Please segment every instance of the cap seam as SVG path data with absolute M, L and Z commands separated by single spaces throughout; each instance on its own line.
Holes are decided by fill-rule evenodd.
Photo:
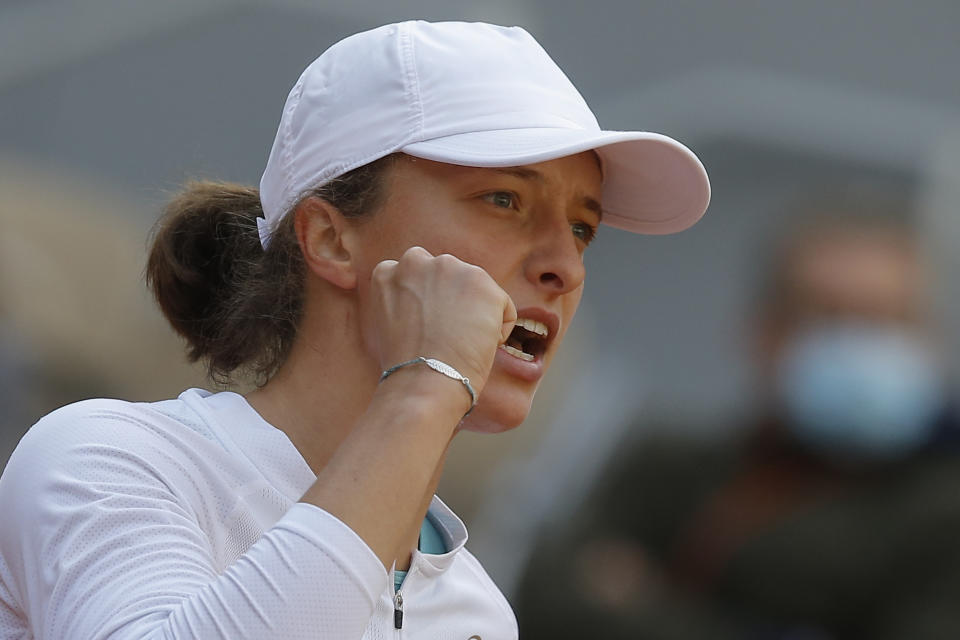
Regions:
M 281 171 L 280 176 L 281 185 L 278 212 L 271 220 L 264 211 L 267 230 L 261 233 L 261 242 L 264 246 L 264 235 L 269 239 L 279 222 L 288 212 L 293 203 L 291 199 L 293 168 L 293 136 L 292 132 L 293 120 L 293 114 L 299 105 L 302 95 L 304 80 L 307 71 L 305 70 L 298 79 L 288 97 L 289 105 L 285 105 L 285 112 L 281 119 L 283 142 L 280 152 Z M 291 96 L 296 98 L 290 101 Z
M 564 152 L 569 151 L 574 152 L 582 146 L 584 151 L 593 149 L 597 149 L 610 145 L 606 144 L 594 145 L 595 140 L 586 140 L 573 144 L 566 142 L 549 147 L 544 148 L 540 148 L 535 151 L 530 151 L 523 155 L 550 155 L 556 152 Z M 488 150 L 478 149 L 470 149 L 469 153 L 472 157 L 485 158 L 497 158 L 502 157 L 503 151 L 507 149 L 517 151 L 519 144 L 511 146 L 507 145 L 493 149 Z M 426 145 L 433 145 L 439 150 L 448 150 L 454 147 L 445 147 L 442 142 L 436 142 L 444 138 L 437 138 L 403 146 Z M 520 151 L 527 150 L 521 146 Z M 447 137 L 456 137 L 454 136 L 444 136 Z M 618 144 L 615 142 L 609 144 Z
M 415 128 L 416 134 L 413 138 L 418 140 L 422 137 L 424 117 L 419 78 L 416 61 L 415 41 L 409 36 L 410 22 L 401 24 L 399 28 L 402 63 L 404 67 L 404 89 L 414 109 L 417 121 Z
M 312 184 L 306 185 L 297 194 L 293 194 L 291 201 L 282 210 L 284 215 L 288 214 L 295 203 L 304 197 L 311 191 L 344 174 L 399 150 L 405 145 L 402 143 L 389 145 L 375 152 L 361 158 L 361 159 L 335 165 L 332 169 L 325 172 L 327 175 L 321 178 L 318 177 Z
M 293 167 L 293 162 L 292 145 L 293 141 L 292 126 L 294 113 L 299 105 L 302 95 L 304 80 L 304 74 L 301 74 L 293 90 L 297 96 L 290 106 L 287 119 L 285 117 L 284 143 L 282 151 L 284 170 L 283 180 L 285 186 L 284 191 L 287 191 L 289 186 L 289 177 L 292 173 Z

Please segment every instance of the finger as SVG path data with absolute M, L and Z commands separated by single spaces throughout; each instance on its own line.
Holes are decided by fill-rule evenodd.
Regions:
M 374 268 L 371 273 L 371 278 L 373 281 L 382 285 L 386 283 L 390 278 L 393 271 L 394 271 L 398 264 L 397 260 L 382 260 L 374 266 Z
M 404 256 L 425 257 L 434 257 L 429 251 L 424 248 L 420 246 L 415 245 L 410 247 L 404 252 Z
M 394 266 L 398 264 L 397 260 L 388 259 L 384 259 L 377 264 L 374 268 L 385 268 L 387 269 Z
M 509 337 L 514 327 L 517 320 L 517 311 L 515 305 L 510 296 L 505 294 L 504 297 L 503 318 L 501 328 L 501 344 L 505 343 Z

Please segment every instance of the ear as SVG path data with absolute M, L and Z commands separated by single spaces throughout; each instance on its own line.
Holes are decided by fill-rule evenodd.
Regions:
M 337 208 L 321 198 L 307 197 L 294 210 L 294 225 L 300 248 L 309 271 L 338 287 L 344 289 L 356 288 L 357 276 L 345 236 L 348 231 L 348 222 Z

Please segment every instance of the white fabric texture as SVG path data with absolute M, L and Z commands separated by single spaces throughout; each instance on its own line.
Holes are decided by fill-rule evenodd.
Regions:
M 238 394 L 188 390 L 177 399 L 152 404 L 95 399 L 70 405 L 48 415 L 29 431 L 11 458 L 0 480 L 0 638 L 5 640 L 245 638 L 351 640 L 393 638 L 450 640 L 518 638 L 516 620 L 508 603 L 474 557 L 464 547 L 467 536 L 463 523 L 436 497 L 428 514 L 450 550 L 441 556 L 415 553 L 403 589 L 403 626 L 395 630 L 392 581 L 373 552 L 350 528 L 326 511 L 297 501 L 316 478 L 285 434 L 266 423 Z

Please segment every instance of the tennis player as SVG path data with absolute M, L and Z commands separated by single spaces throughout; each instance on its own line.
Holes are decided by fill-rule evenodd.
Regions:
M 44 417 L 24 437 L 0 480 L 0 637 L 24 639 L 367 639 L 492 640 L 518 637 L 512 608 L 465 546 L 467 529 L 434 494 L 449 446 L 458 429 L 497 432 L 520 425 L 578 307 L 584 284 L 583 255 L 601 223 L 639 233 L 672 233 L 692 225 L 706 209 L 710 186 L 700 161 L 680 143 L 655 133 L 602 131 L 578 91 L 525 30 L 483 24 L 406 22 L 356 34 L 334 45 L 304 71 L 288 96 L 259 188 L 196 182 L 170 203 L 152 245 L 146 277 L 166 317 L 187 342 L 190 359 L 206 361 L 214 378 L 253 372 L 262 383 L 248 395 L 191 389 L 172 400 L 150 403 L 97 399 L 71 404 Z

